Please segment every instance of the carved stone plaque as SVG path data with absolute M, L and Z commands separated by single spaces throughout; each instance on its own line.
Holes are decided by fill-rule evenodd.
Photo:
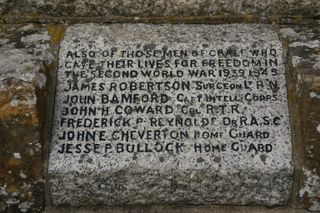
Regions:
M 51 196 L 54 204 L 65 204 L 76 205 L 99 204 L 114 205 L 163 203 L 170 204 L 197 204 L 278 205 L 285 204 L 289 196 L 293 172 L 290 127 L 288 109 L 283 48 L 276 33 L 270 25 L 171 25 L 117 24 L 107 25 L 83 24 L 69 27 L 60 48 L 53 127 L 49 163 L 49 172 Z

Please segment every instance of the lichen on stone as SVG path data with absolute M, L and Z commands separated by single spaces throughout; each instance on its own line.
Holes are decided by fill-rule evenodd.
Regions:
M 1 37 L 0 44 L 0 139 L 1 143 L 0 156 L 0 211 L 5 211 L 10 209 L 19 212 L 38 212 L 42 210 L 44 206 L 44 189 L 43 176 L 42 153 L 40 142 L 40 132 L 41 124 L 38 106 L 39 102 L 39 91 L 43 90 L 47 82 L 46 74 L 47 68 L 54 60 L 55 49 L 51 46 L 51 38 L 45 26 L 30 24 L 26 25 L 5 25 L 0 27 L 0 33 Z

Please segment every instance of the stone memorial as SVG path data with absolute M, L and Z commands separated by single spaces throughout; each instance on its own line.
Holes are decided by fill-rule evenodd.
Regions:
M 55 205 L 67 204 L 72 206 L 104 204 L 108 205 L 167 204 L 220 204 L 276 206 L 286 204 L 290 194 L 293 176 L 291 134 L 288 108 L 283 47 L 276 32 L 271 25 L 261 24 L 199 25 L 100 24 L 79 24 L 68 27 L 60 48 L 56 90 L 54 118 L 48 168 L 51 198 Z

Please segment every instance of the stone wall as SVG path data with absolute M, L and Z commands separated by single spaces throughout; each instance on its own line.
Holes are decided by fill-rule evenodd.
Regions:
M 320 211 L 320 67 L 319 1 L 315 0 L 304 1 L 288 0 L 263 2 L 252 0 L 234 2 L 221 0 L 215 1 L 202 0 L 182 1 L 131 1 L 127 0 L 117 1 L 84 1 L 80 0 L 70 1 L 33 1 L 29 0 L 19 1 L 0 0 L 0 150 L 0 212 L 41 212 L 45 207 L 51 205 L 46 176 L 48 150 L 53 109 L 55 82 L 60 42 L 64 35 L 65 29 L 75 23 L 83 22 L 110 23 L 208 23 L 212 24 L 231 23 L 271 23 L 275 28 L 285 47 L 288 97 L 293 133 L 293 155 L 295 162 L 295 178 L 290 200 L 287 205 L 293 208 L 303 208 L 313 211 Z
M 273 0 L 266 1 L 252 0 L 230 1 L 232 0 L 194 0 L 162 1 L 148 0 L 144 1 L 120 0 L 106 0 L 102 1 L 74 0 L 70 1 L 54 0 L 49 2 L 36 0 L 27 0 L 19 1 L 1 0 L 0 3 L 1 8 L 0 13 L 4 14 L 6 17 L 21 16 L 29 15 L 35 17 L 45 17 L 86 18 L 91 17 L 130 16 L 144 17 L 153 16 L 157 17 L 170 16 L 236 16 L 251 15 L 260 17 L 275 16 L 289 17 L 292 16 L 301 16 L 311 18 L 319 16 L 319 1 L 315 0 L 302 1 L 296 0 L 283 0 L 279 1 Z
M 280 29 L 281 34 L 287 43 L 288 47 L 288 60 L 289 94 L 289 98 L 292 102 L 291 107 L 292 116 L 291 117 L 294 130 L 294 154 L 296 159 L 297 187 L 299 199 L 304 208 L 316 211 L 319 211 L 319 149 L 319 95 L 319 70 L 320 66 L 319 61 L 319 25 L 310 25 L 292 26 Z
M 3 211 L 7 206 L 15 206 L 22 210 L 31 208 L 38 211 L 42 210 L 44 203 L 44 175 L 43 159 L 45 156 L 43 150 L 43 140 L 41 140 L 46 106 L 45 101 L 47 93 L 48 87 L 47 83 L 48 73 L 53 65 L 55 58 L 55 50 L 53 46 L 52 39 L 48 31 L 46 26 L 34 25 L 30 23 L 21 25 L 1 25 L 1 49 L 0 58 L 1 76 L 0 91 L 1 97 L 0 118 L 1 158 L 0 163 L 1 167 L 0 171 L 1 177 L 0 209 Z

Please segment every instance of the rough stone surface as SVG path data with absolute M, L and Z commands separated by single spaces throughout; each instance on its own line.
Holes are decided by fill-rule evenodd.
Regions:
M 271 0 L 267 1 L 253 0 L 243 0 L 239 1 L 223 0 L 174 0 L 169 1 L 163 0 L 159 1 L 153 0 L 110 0 L 106 1 L 96 0 L 75 0 L 71 1 L 61 0 L 44 1 L 40 0 L 21 0 L 17 1 L 9 0 L 0 0 L 0 13 L 5 14 L 15 14 L 20 15 L 21 13 L 44 14 L 55 17 L 64 16 L 83 17 L 106 16 L 188 16 L 201 15 L 205 16 L 224 15 L 247 15 L 270 16 L 274 15 L 283 16 L 309 16 L 313 17 L 319 15 L 319 10 L 320 6 L 318 0 L 307 0 L 303 1 L 299 0 Z
M 50 192 L 54 205 L 67 204 L 75 206 L 97 204 L 118 205 L 163 203 L 168 204 L 188 203 L 193 204 L 213 204 L 264 205 L 270 206 L 286 204 L 290 193 L 293 172 L 291 142 L 285 78 L 285 73 L 283 50 L 277 34 L 270 25 L 143 25 L 121 24 L 105 25 L 88 24 L 71 26 L 67 29 L 65 37 L 61 44 L 53 129 L 49 162 Z M 144 82 L 169 82 L 166 86 L 135 89 L 135 87 L 121 89 L 123 85 L 143 84 Z M 162 112 L 130 112 L 131 107 L 140 106 L 159 107 Z M 138 102 L 125 100 L 119 102 L 111 97 L 138 94 Z M 200 93 L 203 99 L 206 95 L 224 95 L 226 99 L 220 100 L 197 99 Z M 184 124 L 169 125 L 169 119 L 182 120 L 191 120 L 192 125 Z M 126 140 L 118 137 L 121 131 L 133 131 L 133 136 Z M 102 125 L 100 121 L 102 119 L 119 119 L 122 124 L 115 126 L 118 122 Z M 156 151 L 157 144 L 164 147 L 171 143 L 180 148 Z M 189 74 L 192 69 L 203 69 L 205 74 L 196 77 Z M 183 82 L 192 85 L 172 89 L 173 82 Z M 83 121 L 90 122 L 96 117 L 96 125 L 83 126 Z M 149 70 L 153 73 L 154 77 L 144 77 L 142 73 Z M 218 133 L 208 140 L 203 132 Z M 163 106 L 172 107 L 173 113 L 165 113 Z M 130 51 L 140 51 L 143 55 L 130 56 Z M 173 132 L 155 136 L 154 131 Z M 87 115 L 89 108 L 96 110 L 96 114 Z M 155 98 L 144 103 L 142 96 Z M 132 73 L 130 77 L 116 75 L 128 72 Z M 251 130 L 254 134 L 259 132 L 265 136 L 250 136 Z M 166 51 L 173 51 L 171 56 L 160 54 Z M 122 147 L 135 146 L 134 152 Z M 211 85 L 211 87 L 199 89 L 199 85 Z M 261 64 L 254 64 L 251 60 L 260 60 Z M 159 66 L 151 68 L 156 59 Z M 194 137 L 195 132 L 200 132 L 202 136 Z M 241 136 L 232 135 L 240 132 L 246 132 Z M 231 105 L 237 105 L 236 110 L 231 110 Z M 187 55 L 181 55 L 180 50 L 184 50 Z M 158 98 L 159 94 L 164 94 L 164 99 Z M 173 74 L 161 75 L 167 71 Z M 240 117 L 248 120 L 240 122 Z M 92 138 L 88 133 L 97 135 Z M 200 152 L 196 145 L 202 147 Z M 130 119 L 126 124 L 121 122 Z M 97 148 L 94 154 L 93 145 Z M 153 124 L 150 120 L 157 119 Z M 100 72 L 102 77 L 96 76 Z M 129 111 L 124 112 L 126 106 Z M 212 63 L 208 66 L 210 58 Z
M 46 83 L 46 77 L 44 73 L 46 64 L 50 64 L 53 59 L 53 55 L 50 44 L 51 39 L 47 31 L 46 27 L 31 25 L 20 25 L 10 26 L 2 25 L 0 29 L 0 146 L 0 212 L 9 209 L 15 209 L 15 212 L 38 212 L 44 208 L 44 186 L 42 156 L 42 144 L 40 140 L 40 130 L 41 126 L 39 110 L 37 106 L 40 102 L 38 94 L 43 90 Z
M 299 184 L 298 195 L 303 206 L 308 209 L 314 211 L 320 211 L 320 126 L 320 110 L 320 57 L 319 53 L 320 49 L 320 41 L 319 22 L 316 22 L 312 25 L 289 26 L 283 27 L 280 31 L 282 37 L 286 38 L 289 46 L 289 57 L 291 77 L 289 91 L 289 98 L 291 95 L 292 105 L 292 114 L 294 129 L 294 148 L 297 161 L 296 171 L 301 173 L 301 179 Z
M 244 206 L 222 206 L 200 205 L 168 205 L 164 206 L 154 205 L 149 206 L 134 206 L 110 207 L 88 208 L 90 207 L 80 209 L 62 208 L 47 208 L 45 213 L 93 213 L 91 212 L 100 213 L 106 213 L 104 212 L 113 213 L 123 213 L 127 212 L 138 213 L 145 212 L 164 213 L 162 212 L 171 213 L 231 213 L 235 212 L 240 213 L 308 213 L 309 211 L 302 209 L 294 209 L 286 207 L 275 207 L 275 208 Z

